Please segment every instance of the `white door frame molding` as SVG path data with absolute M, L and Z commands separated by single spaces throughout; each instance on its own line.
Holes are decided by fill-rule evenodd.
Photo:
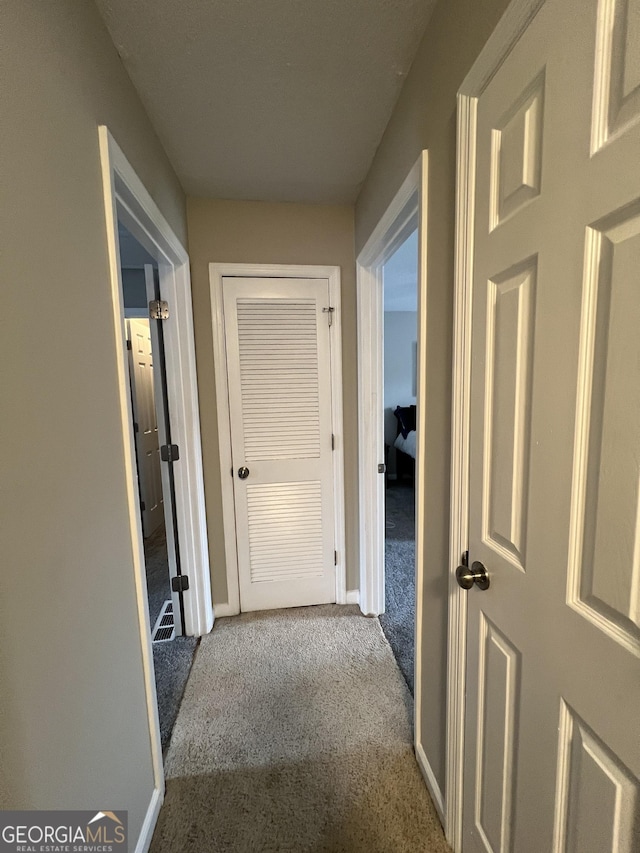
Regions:
M 335 448 L 333 456 L 334 508 L 334 531 L 337 555 L 336 574 L 336 603 L 347 604 L 345 551 L 344 465 L 342 370 L 341 280 L 339 267 L 307 265 L 265 265 L 210 263 L 209 267 L 216 392 L 216 401 L 221 479 L 227 589 L 227 603 L 216 603 L 216 616 L 237 615 L 240 611 L 239 581 L 233 479 L 225 474 L 232 470 L 232 450 L 223 303 L 223 277 L 328 279 L 330 304 L 334 308 L 332 325 L 334 330 L 331 343 L 332 431 L 335 437 Z
M 147 850 L 164 794 L 164 778 L 147 595 L 144 552 L 138 491 L 132 414 L 131 409 L 118 234 L 118 220 L 122 222 L 158 262 L 163 296 L 170 302 L 173 322 L 167 324 L 165 339 L 167 381 L 173 440 L 181 449 L 180 463 L 175 466 L 175 496 L 183 572 L 189 576 L 190 588 L 185 594 L 185 632 L 196 637 L 211 630 L 214 618 L 212 606 L 202 464 L 189 263 L 188 255 L 105 125 L 99 126 L 99 143 L 105 204 L 106 230 L 113 312 L 115 357 L 119 382 L 120 411 L 132 550 L 155 787 L 136 851 Z
M 464 766 L 464 726 L 466 681 L 467 593 L 456 584 L 455 571 L 468 545 L 470 408 L 471 355 L 475 210 L 476 119 L 478 99 L 541 7 L 545 0 L 513 0 L 509 6 L 458 91 L 457 119 L 456 231 L 453 359 L 451 493 L 450 516 L 448 647 L 446 777 L 445 834 L 454 851 L 462 851 L 462 826 Z
M 365 615 L 379 615 L 385 610 L 384 573 L 384 479 L 378 472 L 378 466 L 384 463 L 383 392 L 384 329 L 383 266 L 413 231 L 420 227 L 421 233 L 426 233 L 426 217 L 420 222 L 422 213 L 426 214 L 426 205 L 421 204 L 422 175 L 427 173 L 427 154 L 425 150 L 414 165 L 356 260 L 357 292 L 358 429 L 359 535 L 360 570 L 359 575 L 359 605 Z M 418 318 L 418 354 L 417 401 L 421 390 L 423 355 L 423 316 L 421 311 L 426 308 L 423 290 L 426 280 L 426 258 L 419 247 Z M 418 464 L 416 459 L 416 493 L 420 492 Z M 418 442 L 421 434 L 418 427 Z
M 414 230 L 418 229 L 418 348 L 417 371 L 417 441 L 415 474 L 416 506 L 416 590 L 414 696 L 414 742 L 417 761 L 440 817 L 444 820 L 444 798 L 422 744 L 422 668 L 424 571 L 425 415 L 422 403 L 426 398 L 427 236 L 428 194 L 428 151 L 424 150 L 419 157 L 357 259 L 358 335 L 358 405 L 360 540 L 360 607 L 364 614 L 381 614 L 385 607 L 384 580 L 384 479 L 378 474 L 377 465 L 384 460 L 383 405 L 383 362 L 384 344 L 383 265 Z

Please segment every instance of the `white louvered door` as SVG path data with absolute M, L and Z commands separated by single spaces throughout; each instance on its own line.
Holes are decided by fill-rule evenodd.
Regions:
M 227 278 L 223 282 L 223 290 L 240 593 L 241 611 L 247 611 L 335 602 L 334 529 L 334 495 L 331 430 L 330 331 L 326 309 L 329 305 L 329 281 L 321 279 Z M 249 469 L 245 480 L 239 476 L 240 468 Z

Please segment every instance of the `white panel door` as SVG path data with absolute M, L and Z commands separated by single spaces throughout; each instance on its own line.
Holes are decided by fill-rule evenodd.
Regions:
M 464 813 L 464 851 L 631 853 L 640 850 L 640 222 L 640 0 L 548 0 L 478 101 L 472 357 L 470 494 L 470 559 L 485 564 L 491 587 L 469 590 Z
M 130 343 L 129 357 L 135 434 L 141 500 L 143 504 L 142 515 L 143 533 L 145 538 L 150 536 L 163 521 L 163 500 L 158 433 L 154 388 L 153 361 L 149 322 L 130 319 L 127 322 L 127 336 Z
M 329 319 L 324 309 L 329 308 L 328 281 L 320 279 L 223 278 L 223 296 L 226 344 L 241 610 L 245 611 L 335 602 L 334 527 L 334 492 L 332 459 Z

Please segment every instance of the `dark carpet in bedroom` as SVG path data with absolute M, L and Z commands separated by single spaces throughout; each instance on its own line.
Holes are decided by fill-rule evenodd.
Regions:
M 197 638 L 177 636 L 173 641 L 152 644 L 162 746 L 163 753 L 167 750 L 197 646 Z M 163 604 L 170 596 L 168 560 L 165 528 L 162 524 L 144 543 L 147 584 L 151 631 L 153 629 Z
M 380 623 L 412 695 L 414 691 L 415 552 L 415 503 L 413 482 L 401 481 L 389 481 L 386 491 L 385 589 L 386 597 L 386 612 L 380 616 Z

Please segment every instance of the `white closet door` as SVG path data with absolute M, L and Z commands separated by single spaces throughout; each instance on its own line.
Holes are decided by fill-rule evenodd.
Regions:
M 320 279 L 228 278 L 223 281 L 224 306 L 241 610 L 245 611 L 335 602 L 334 530 L 329 319 L 329 281 Z
M 144 538 L 149 537 L 163 521 L 163 500 L 159 453 L 158 428 L 155 404 L 152 348 L 148 321 L 129 319 L 127 323 L 128 338 L 130 342 L 129 356 L 134 420 L 136 424 L 136 446 L 141 500 L 143 505 L 142 516 Z

